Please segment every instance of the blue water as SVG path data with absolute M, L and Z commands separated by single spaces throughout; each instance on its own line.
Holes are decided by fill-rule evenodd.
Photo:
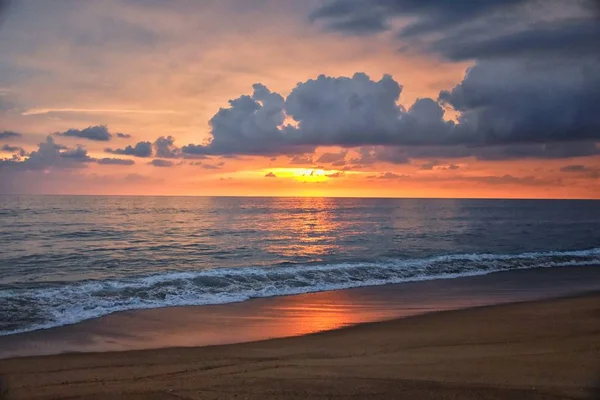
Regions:
M 600 265 L 600 201 L 480 200 L 277 198 L 127 197 L 59 196 L 0 196 L 0 335 L 65 325 L 123 310 L 185 305 L 228 303 L 252 298 L 412 281 L 478 275 L 496 271 L 527 268 Z

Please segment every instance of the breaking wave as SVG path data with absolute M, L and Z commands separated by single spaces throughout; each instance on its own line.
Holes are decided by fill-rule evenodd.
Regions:
M 450 255 L 419 259 L 391 259 L 374 262 L 346 263 L 318 265 L 289 265 L 266 267 L 220 268 L 183 272 L 170 272 L 138 277 L 107 280 L 90 280 L 66 283 L 41 284 L 31 287 L 4 286 L 0 288 L 0 336 L 67 325 L 121 311 L 175 306 L 219 304 L 244 301 L 251 298 L 277 296 L 425 280 L 446 279 L 487 274 L 500 271 L 549 267 L 600 265 L 600 248 L 590 250 L 512 254 L 472 254 Z

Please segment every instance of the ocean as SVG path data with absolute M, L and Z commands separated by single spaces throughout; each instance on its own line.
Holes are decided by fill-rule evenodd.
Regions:
M 449 279 L 520 269 L 600 265 L 600 201 L 409 199 L 174 197 L 56 196 L 0 196 L 0 336 L 67 325 L 125 310 L 231 303 L 248 299 L 426 280 Z

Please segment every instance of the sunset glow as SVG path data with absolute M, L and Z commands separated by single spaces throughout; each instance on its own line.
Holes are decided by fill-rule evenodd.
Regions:
M 410 22 L 427 23 L 429 16 L 418 13 L 409 17 L 390 11 L 373 32 L 345 31 L 319 2 L 268 1 L 239 12 L 240 2 L 179 2 L 173 8 L 159 2 L 150 7 L 142 2 L 63 2 L 53 5 L 35 0 L 12 2 L 0 32 L 0 193 L 270 196 L 600 198 L 600 122 L 587 108 L 598 81 L 596 60 L 583 46 L 579 52 L 556 58 L 554 53 L 516 51 L 491 56 L 482 50 L 487 37 L 467 38 L 475 43 L 470 54 L 453 45 L 458 33 L 444 26 L 416 35 L 400 35 Z M 547 4 L 550 21 L 523 11 L 499 38 L 531 24 L 562 23 L 576 17 L 587 23 L 585 9 Z M 338 18 L 361 18 L 350 6 Z M 466 33 L 472 24 L 464 21 Z

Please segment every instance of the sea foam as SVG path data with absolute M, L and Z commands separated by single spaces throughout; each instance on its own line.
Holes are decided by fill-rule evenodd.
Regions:
M 470 254 L 448 255 L 417 259 L 387 259 L 374 262 L 297 265 L 291 264 L 266 267 L 219 268 L 180 272 L 176 271 L 144 276 L 107 280 L 90 280 L 57 284 L 40 284 L 33 287 L 0 289 L 0 336 L 67 325 L 121 311 L 129 310 L 190 305 L 205 305 L 238 302 L 254 298 L 286 295 L 426 280 L 447 279 L 488 274 L 494 272 L 533 268 L 600 265 L 600 247 L 591 250 L 513 254 Z

